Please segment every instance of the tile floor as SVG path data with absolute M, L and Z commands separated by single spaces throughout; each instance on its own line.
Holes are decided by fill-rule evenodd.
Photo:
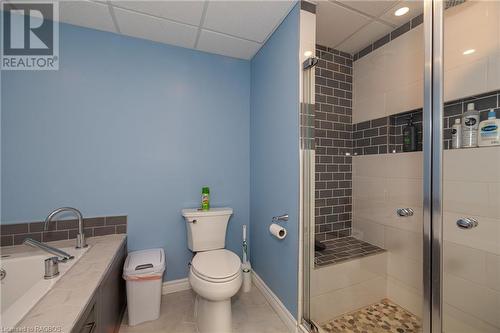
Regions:
M 194 293 L 190 290 L 165 295 L 163 295 L 160 316 L 158 320 L 145 323 L 132 327 L 127 325 L 128 320 L 125 314 L 119 333 L 197 333 L 194 316 Z M 253 285 L 250 293 L 240 293 L 232 298 L 233 333 L 288 333 L 287 328 L 268 303 L 260 291 Z
M 421 324 L 420 319 L 408 311 L 386 299 L 380 302 L 350 313 L 341 316 L 327 323 L 322 325 L 322 329 L 330 333 L 414 333 L 421 332 Z
M 352 237 L 345 237 L 321 242 L 326 245 L 326 249 L 320 252 L 318 251 L 315 252 L 315 265 L 320 267 L 338 263 L 382 252 L 386 251 L 385 250 L 372 244 L 366 242 Z

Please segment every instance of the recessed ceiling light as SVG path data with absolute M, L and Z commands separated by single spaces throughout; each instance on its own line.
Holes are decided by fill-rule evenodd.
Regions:
M 469 50 L 465 50 L 463 53 L 463 55 L 469 55 L 475 53 L 476 50 L 474 49 L 467 49 Z
M 311 51 L 305 51 L 304 54 L 305 57 L 309 57 L 312 56 L 313 52 Z
M 402 16 L 408 13 L 409 11 L 409 7 L 402 7 L 398 9 L 394 12 L 395 17 L 396 16 Z

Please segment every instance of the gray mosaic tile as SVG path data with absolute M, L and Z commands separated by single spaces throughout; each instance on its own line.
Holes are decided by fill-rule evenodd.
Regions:
M 323 244 L 326 245 L 326 249 L 322 251 L 315 251 L 315 263 L 317 267 L 320 267 L 335 264 L 349 260 L 352 260 L 374 254 L 385 252 L 386 250 L 374 245 L 358 239 L 349 235 L 348 237 L 337 238 L 329 240 L 322 241 Z

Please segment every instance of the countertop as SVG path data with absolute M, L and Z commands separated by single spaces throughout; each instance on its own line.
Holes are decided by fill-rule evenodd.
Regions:
M 103 236 L 93 237 L 87 239 L 90 248 L 70 270 L 56 282 L 55 286 L 39 301 L 17 325 L 13 332 L 38 332 L 37 328 L 44 328 L 43 332 L 60 332 L 69 333 L 90 301 L 94 293 L 105 276 L 118 251 L 126 240 L 126 234 L 115 234 Z M 4 247 L 1 251 L 1 255 L 27 253 L 32 254 L 37 252 L 45 253 L 39 250 L 23 245 Z M 48 243 L 59 248 L 74 246 L 75 239 Z

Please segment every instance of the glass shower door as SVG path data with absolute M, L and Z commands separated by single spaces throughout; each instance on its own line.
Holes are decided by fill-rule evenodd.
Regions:
M 442 225 L 442 322 L 443 332 L 458 333 L 500 332 L 500 143 L 499 139 L 500 115 L 500 1 L 451 1 L 446 3 L 443 19 L 443 71 L 444 81 L 443 90 L 444 110 L 443 114 Z
M 304 171 L 310 170 L 310 174 L 304 178 L 314 186 L 303 188 L 314 191 L 308 194 L 303 192 L 304 201 L 308 201 L 313 224 L 304 223 L 304 268 L 303 317 L 319 329 L 330 332 L 421 332 L 423 312 L 423 258 L 422 254 L 423 234 L 423 146 L 422 141 L 424 45 L 423 1 L 393 2 L 381 0 L 377 1 L 320 1 L 317 6 L 316 47 L 317 64 L 314 70 L 314 104 L 312 128 L 314 160 Z M 352 31 L 344 37 L 338 34 L 342 31 Z M 358 24 L 358 19 L 364 22 L 362 29 Z M 376 22 L 366 21 L 369 16 Z M 336 27 L 333 22 L 343 22 Z

